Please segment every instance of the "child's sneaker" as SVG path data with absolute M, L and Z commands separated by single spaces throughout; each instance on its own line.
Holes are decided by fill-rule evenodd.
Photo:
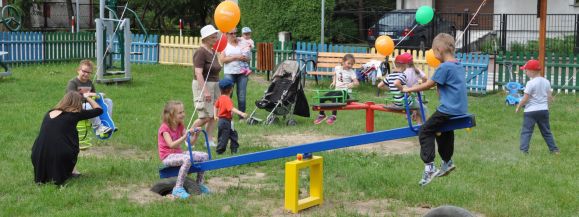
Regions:
M 245 73 L 246 76 L 249 76 L 252 72 L 252 70 L 248 68 Z
M 424 171 L 422 178 L 419 182 L 420 187 L 421 186 L 424 186 L 428 184 L 428 183 L 432 181 L 432 180 L 438 173 L 439 172 L 438 169 L 434 168 L 433 170 L 429 171 Z
M 174 196 L 181 199 L 186 199 L 190 196 L 183 187 L 177 187 L 173 189 L 172 194 Z
M 211 192 L 209 188 L 205 185 L 201 184 L 199 184 L 200 190 L 202 194 L 210 194 Z
M 318 116 L 314 122 L 314 124 L 319 124 L 325 120 L 326 119 L 326 115 L 318 115 Z
M 217 147 L 217 144 L 215 142 L 211 141 L 208 142 L 210 147 Z
M 451 159 L 447 162 L 442 162 L 440 171 L 439 172 L 437 175 L 437 177 L 440 177 L 448 175 L 451 171 L 455 169 L 455 167 Z
M 96 130 L 96 134 L 99 135 L 103 135 L 111 132 L 113 129 L 103 125 L 100 125 Z
M 326 121 L 326 123 L 330 125 L 334 124 L 335 120 L 336 122 L 337 117 L 335 115 L 331 115 Z

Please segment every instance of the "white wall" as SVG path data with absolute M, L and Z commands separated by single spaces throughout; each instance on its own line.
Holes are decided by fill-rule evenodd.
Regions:
M 432 4 L 434 0 L 396 0 L 396 9 L 417 9 L 421 6 L 425 5 L 429 6 L 433 6 L 433 4 Z M 404 1 L 404 8 L 402 8 L 402 1 Z
M 537 14 L 537 0 L 494 0 L 494 13 L 501 14 L 501 13 L 512 14 Z M 548 0 L 547 7 L 547 14 L 575 14 L 579 13 L 579 7 L 573 6 L 575 0 Z
M 70 26 L 70 21 L 67 15 L 67 10 L 66 5 L 64 0 L 48 0 L 46 1 L 50 8 L 50 16 L 47 20 L 47 27 L 59 27 Z M 90 19 L 90 12 L 91 8 L 85 4 L 90 4 L 90 0 L 72 0 L 73 10 L 76 11 L 76 1 L 80 2 L 80 19 L 76 21 L 80 24 L 81 29 L 89 27 L 90 23 L 95 21 Z M 44 19 L 43 15 L 44 13 L 44 9 L 42 3 L 38 3 L 30 9 L 31 15 L 31 21 L 32 27 L 40 28 L 44 26 Z M 93 14 L 93 18 L 99 15 L 97 14 Z M 98 0 L 94 2 L 98 4 Z

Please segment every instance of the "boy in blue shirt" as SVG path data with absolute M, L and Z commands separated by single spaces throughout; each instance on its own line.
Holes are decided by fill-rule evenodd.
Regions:
M 439 94 L 440 106 L 437 107 L 436 111 L 421 127 L 419 132 L 420 152 L 421 158 L 425 165 L 425 170 L 421 179 L 419 185 L 423 186 L 429 183 L 434 177 L 448 175 L 455 167 L 451 159 L 454 151 L 454 131 L 439 132 L 439 129 L 448 122 L 451 117 L 466 114 L 467 112 L 467 93 L 464 68 L 454 57 L 455 44 L 454 37 L 445 33 L 441 33 L 436 36 L 433 41 L 432 48 L 436 58 L 443 62 L 436 70 L 434 75 L 428 80 L 420 85 L 414 86 L 410 88 L 405 87 L 402 92 L 416 92 L 426 90 L 436 86 Z M 443 161 L 442 161 L 440 170 L 436 169 L 434 164 L 435 154 L 435 140 L 438 145 L 438 151 Z

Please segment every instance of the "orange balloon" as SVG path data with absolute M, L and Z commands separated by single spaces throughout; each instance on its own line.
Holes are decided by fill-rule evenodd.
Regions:
M 441 64 L 440 60 L 439 60 L 436 58 L 432 49 L 426 51 L 425 55 L 427 64 L 432 67 L 435 68 L 436 68 Z
M 219 4 L 215 10 L 214 15 L 214 20 L 217 27 L 220 31 L 225 33 L 229 32 L 235 28 L 239 22 L 240 18 L 240 11 L 239 7 L 235 2 L 229 1 L 224 1 Z
M 388 36 L 387 35 L 383 35 L 379 37 L 378 37 L 375 42 L 375 47 L 379 53 L 385 56 L 389 56 L 394 50 L 394 43 L 392 39 Z

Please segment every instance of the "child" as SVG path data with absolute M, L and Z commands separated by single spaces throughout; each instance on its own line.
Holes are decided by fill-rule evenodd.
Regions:
M 188 198 L 190 196 L 183 187 L 183 184 L 191 166 L 190 153 L 182 151 L 181 146 L 186 139 L 187 134 L 186 133 L 183 122 L 185 115 L 183 103 L 179 101 L 168 101 L 165 106 L 162 115 L 162 123 L 158 130 L 158 153 L 163 165 L 172 167 L 177 166 L 181 166 L 177 179 L 176 184 L 172 191 L 172 195 L 184 199 Z M 202 193 L 209 193 L 209 189 L 203 184 L 204 180 L 204 172 L 198 172 L 196 181 L 199 185 Z M 208 153 L 193 151 L 193 161 L 198 162 L 208 161 Z M 193 133 L 197 133 L 201 128 L 192 128 L 187 131 Z
M 216 151 L 217 154 L 223 154 L 225 151 L 229 140 L 231 140 L 231 144 L 230 146 L 232 155 L 233 154 L 237 153 L 239 145 L 237 132 L 233 129 L 232 124 L 232 113 L 235 113 L 239 115 L 244 118 L 246 118 L 247 114 L 233 107 L 233 103 L 230 97 L 229 97 L 232 91 L 233 85 L 233 81 L 226 78 L 219 81 L 219 87 L 221 91 L 221 95 L 215 103 L 215 111 L 217 111 L 215 118 L 218 122 L 218 143 Z
M 425 90 L 437 86 L 439 97 L 440 105 L 428 120 L 421 127 L 419 133 L 419 140 L 421 147 L 420 153 L 425 166 L 425 170 L 421 179 L 418 184 L 422 186 L 427 184 L 436 176 L 444 176 L 449 174 L 455 167 L 451 159 L 453 155 L 454 147 L 454 131 L 449 131 L 438 134 L 440 128 L 447 123 L 451 117 L 466 114 L 468 109 L 467 94 L 465 78 L 465 71 L 461 64 L 454 58 L 455 42 L 453 36 L 445 33 L 440 33 L 433 39 L 432 49 L 436 58 L 443 62 L 432 77 L 422 84 L 408 88 L 404 88 L 402 92 L 416 92 Z M 435 151 L 435 139 L 438 144 L 438 151 L 442 159 L 440 171 L 436 169 L 434 165 Z
M 252 52 L 251 51 L 255 46 L 254 47 L 254 42 L 251 38 L 251 29 L 248 27 L 243 27 L 242 30 L 242 37 L 238 38 L 241 49 L 242 54 L 247 57 L 248 60 L 251 60 L 252 56 Z M 249 67 L 249 63 L 248 62 L 240 61 L 241 73 L 246 75 L 246 77 L 250 75 L 252 71 Z
M 521 107 L 524 107 L 524 119 L 520 139 L 520 150 L 524 153 L 528 153 L 530 140 L 534 130 L 535 123 L 537 123 L 541 133 L 551 153 L 556 154 L 560 153 L 550 129 L 549 118 L 548 104 L 552 99 L 550 82 L 540 75 L 541 67 L 538 60 L 530 60 L 519 69 L 525 70 L 525 73 L 530 79 L 525 86 L 524 95 L 522 99 L 515 109 L 517 113 Z
M 406 85 L 409 88 L 420 83 L 426 82 L 428 78 L 423 71 L 415 67 L 413 62 L 413 58 L 411 54 L 407 53 L 404 53 L 399 56 L 404 56 L 405 61 L 399 64 L 397 63 L 398 67 L 402 68 L 407 80 Z M 420 108 L 417 97 L 414 101 L 416 109 L 412 109 L 412 119 L 421 125 L 422 120 L 419 116 Z M 427 107 L 423 104 L 425 116 L 428 112 Z
M 395 57 L 395 63 L 396 67 L 394 71 L 386 75 L 383 79 L 383 81 L 376 86 L 381 89 L 386 89 L 385 86 L 388 85 L 388 90 L 393 94 L 392 98 L 394 99 L 394 103 L 387 105 L 387 106 L 397 110 L 401 110 L 405 109 L 403 101 L 404 99 L 404 94 L 400 91 L 403 89 L 403 85 L 407 85 L 408 81 L 406 76 L 403 72 L 407 69 L 408 64 L 411 60 L 413 56 L 402 54 Z M 411 98 L 409 96 L 410 106 L 414 105 Z
M 330 88 L 335 87 L 335 91 L 329 92 L 324 95 L 329 96 L 341 96 L 344 91 L 351 93 L 353 88 L 359 85 L 358 79 L 353 67 L 355 63 L 355 57 L 351 54 L 347 54 L 342 58 L 342 62 L 341 66 L 335 66 L 334 71 L 335 75 L 333 76 L 333 80 L 331 84 L 330 83 Z M 332 110 L 332 115 L 327 119 L 326 124 L 332 125 L 336 121 L 337 117 L 337 110 Z M 325 111 L 320 111 L 318 116 L 314 122 L 314 124 L 319 124 L 326 119 Z M 323 99 L 323 98 L 319 100 L 322 104 L 325 101 L 334 101 L 337 99 L 333 98 Z
M 79 65 L 77 70 L 78 76 L 70 80 L 67 85 L 66 92 L 76 91 L 82 94 L 87 93 L 95 93 L 95 88 L 90 78 L 90 77 L 93 72 L 93 63 L 89 60 L 82 60 Z M 100 119 L 98 116 L 90 119 L 89 120 L 95 130 L 97 135 L 101 135 L 109 133 L 114 130 L 115 132 L 119 129 L 112 129 L 102 124 Z M 113 102 L 110 98 L 105 98 L 104 101 L 108 108 L 108 113 L 111 118 L 112 116 Z M 83 103 L 83 108 L 88 110 L 89 109 L 93 109 L 89 103 Z

